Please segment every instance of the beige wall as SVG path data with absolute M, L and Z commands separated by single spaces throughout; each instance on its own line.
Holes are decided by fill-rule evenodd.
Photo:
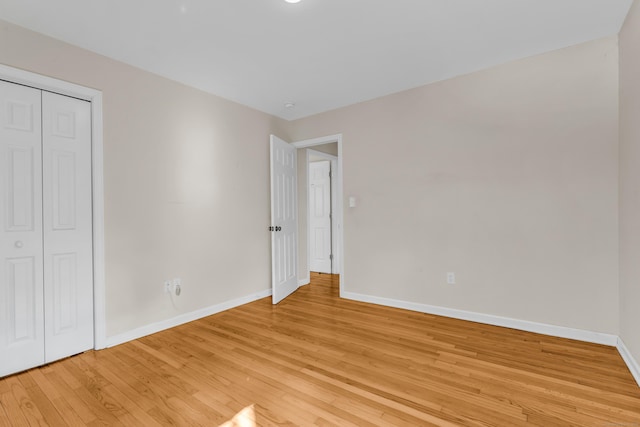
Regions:
M 640 3 L 636 0 L 633 5 L 620 34 L 620 209 L 620 327 L 621 337 L 637 361 L 640 361 L 640 190 L 640 36 Z
M 617 37 L 613 37 L 561 50 L 290 123 L 0 21 L 0 62 L 104 91 L 107 303 L 108 336 L 270 288 L 268 216 L 269 212 L 268 136 L 271 132 L 294 141 L 342 132 L 345 195 L 359 198 L 356 209 L 345 208 L 346 291 L 616 334 L 619 322 L 617 189 L 618 87 Z M 639 310 L 623 301 L 638 297 L 636 264 L 631 263 L 639 247 L 630 218 L 640 209 L 630 187 L 637 161 L 622 167 L 623 333 L 637 358 L 640 345 L 630 334 Z M 181 276 L 184 287 L 174 306 L 162 290 L 162 281 Z M 625 151 L 632 152 L 636 129 L 629 118 L 621 123 Z M 634 85 L 630 54 L 623 74 L 623 88 Z M 627 25 L 623 46 L 637 41 L 637 26 Z M 444 284 L 446 271 L 455 271 L 458 283 L 452 286 Z M 630 115 L 634 100 L 622 101 L 623 113 Z
M 293 122 L 291 136 L 296 140 L 343 133 L 344 197 L 356 196 L 358 207 L 345 210 L 345 286 L 351 292 L 614 334 L 618 333 L 618 229 L 617 214 L 618 66 L 616 36 L 515 62 Z M 446 285 L 446 272 L 456 272 L 457 285 Z
M 338 145 L 335 141 L 334 143 L 331 143 L 319 145 L 311 147 L 312 151 L 317 151 L 335 156 L 338 156 Z
M 272 132 L 286 138 L 285 123 L 270 116 L 140 70 L 0 21 L 0 63 L 102 90 L 104 99 L 104 132 L 107 335 L 113 335 L 184 313 L 270 289 L 269 192 L 268 136 Z M 182 277 L 183 292 L 173 305 L 162 289 L 163 280 Z

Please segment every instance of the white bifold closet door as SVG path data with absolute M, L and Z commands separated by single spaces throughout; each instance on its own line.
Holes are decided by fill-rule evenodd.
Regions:
M 90 103 L 80 100 L 11 83 L 0 81 L 0 377 L 85 351 L 93 347 L 93 299 L 91 181 L 91 136 Z

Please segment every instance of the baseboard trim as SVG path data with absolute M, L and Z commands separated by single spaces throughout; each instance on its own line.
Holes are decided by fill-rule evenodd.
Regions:
M 201 309 L 158 322 L 147 325 L 119 334 L 106 338 L 106 347 L 111 347 L 168 329 L 224 311 L 273 295 L 271 289 L 263 291 Z
M 620 337 L 618 337 L 617 344 L 616 346 L 621 356 L 625 362 L 636 382 L 640 387 L 640 365 L 635 359 Z
M 363 302 L 387 306 L 436 315 L 504 327 L 558 337 L 572 339 L 616 347 L 619 339 L 616 335 L 558 326 L 504 317 L 448 308 L 404 301 L 349 292 L 345 292 L 342 297 L 348 299 Z
M 303 286 L 309 285 L 310 283 L 310 276 L 307 276 L 307 277 L 303 279 L 299 279 L 298 282 L 298 287 Z

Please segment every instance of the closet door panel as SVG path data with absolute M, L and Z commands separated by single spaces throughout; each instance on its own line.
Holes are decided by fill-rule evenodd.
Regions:
M 91 150 L 90 103 L 43 91 L 43 196 L 45 304 L 45 362 L 49 362 L 93 348 L 93 295 L 91 197 Z
M 43 255 L 42 230 L 42 175 L 41 138 L 41 91 L 12 83 L 0 81 L 0 377 L 33 367 L 44 363 Z

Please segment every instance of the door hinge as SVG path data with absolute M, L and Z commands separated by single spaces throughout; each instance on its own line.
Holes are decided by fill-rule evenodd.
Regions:
M 330 254 L 329 258 L 331 259 L 329 260 L 333 260 L 333 254 Z
M 331 179 L 332 175 L 332 171 L 329 171 L 329 176 Z

